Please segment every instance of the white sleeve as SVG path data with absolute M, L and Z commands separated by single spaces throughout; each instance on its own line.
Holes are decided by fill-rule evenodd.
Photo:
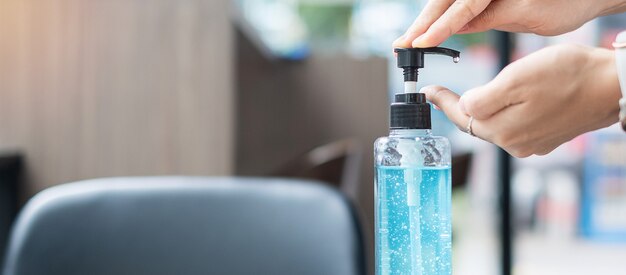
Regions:
M 622 94 L 622 98 L 620 101 L 620 122 L 621 120 L 623 125 L 626 118 L 626 31 L 623 31 L 618 35 L 614 44 L 615 49 L 617 72 L 619 81 Z

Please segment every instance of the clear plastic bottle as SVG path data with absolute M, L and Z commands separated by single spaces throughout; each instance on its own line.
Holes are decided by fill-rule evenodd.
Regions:
M 389 136 L 379 138 L 375 143 L 376 175 L 375 179 L 376 257 L 376 274 L 451 275 L 451 205 L 450 146 L 447 138 L 432 136 L 429 129 L 400 129 L 391 131 Z
M 428 48 L 396 49 L 398 67 L 403 69 L 405 88 L 404 93 L 396 94 L 394 102 L 390 105 L 390 133 L 388 137 L 381 137 L 375 141 L 375 200 L 376 274 L 451 275 L 451 151 L 449 142 L 445 137 L 432 136 L 431 131 L 431 106 L 427 102 L 424 94 L 415 92 L 418 76 L 418 69 L 424 68 L 424 54 L 437 54 L 451 56 L 454 62 L 459 62 L 460 52 L 451 49 L 436 47 Z

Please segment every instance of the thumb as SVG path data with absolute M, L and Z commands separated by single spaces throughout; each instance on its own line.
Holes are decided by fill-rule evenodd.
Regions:
M 460 110 L 458 104 L 459 100 L 459 96 L 455 93 L 444 87 L 440 86 L 433 85 L 421 88 L 420 92 L 425 94 L 427 99 L 434 104 L 439 107 L 454 124 L 461 129 L 464 129 L 468 121 L 469 117 Z

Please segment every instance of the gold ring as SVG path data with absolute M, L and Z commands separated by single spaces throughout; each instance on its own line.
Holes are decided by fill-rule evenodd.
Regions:
M 473 116 L 470 116 L 468 123 L 466 127 L 466 133 L 468 133 L 470 135 L 475 137 L 475 134 L 473 133 L 472 124 L 474 120 Z

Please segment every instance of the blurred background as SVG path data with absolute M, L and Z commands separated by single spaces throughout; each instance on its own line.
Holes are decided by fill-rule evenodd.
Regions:
M 0 133 L 1 195 L 0 245 L 4 246 L 8 230 L 20 206 L 41 189 L 68 182 L 99 177 L 146 175 L 270 176 L 317 178 L 339 189 L 356 205 L 369 243 L 368 256 L 372 258 L 373 200 L 372 143 L 377 137 L 387 135 L 388 104 L 391 96 L 402 89 L 401 71 L 396 68 L 390 45 L 413 21 L 426 1 L 402 0 L 280 0 L 92 1 L 60 1 L 0 0 Z M 577 137 L 548 156 L 514 160 L 511 176 L 512 274 L 625 274 L 626 264 L 626 136 L 614 127 Z M 450 138 L 454 149 L 453 236 L 454 274 L 501 274 L 502 249 L 499 228 L 501 212 L 497 148 L 458 131 L 441 112 L 433 110 L 433 133 Z M 462 51 L 460 64 L 443 57 L 430 56 L 421 72 L 419 85 L 440 84 L 460 93 L 489 81 L 499 70 L 498 35 L 487 33 L 454 36 L 442 45 Z M 596 19 L 574 32 L 553 38 L 518 33 L 509 37 L 514 60 L 551 44 L 570 42 L 609 48 L 616 34 L 626 26 L 626 14 Z

